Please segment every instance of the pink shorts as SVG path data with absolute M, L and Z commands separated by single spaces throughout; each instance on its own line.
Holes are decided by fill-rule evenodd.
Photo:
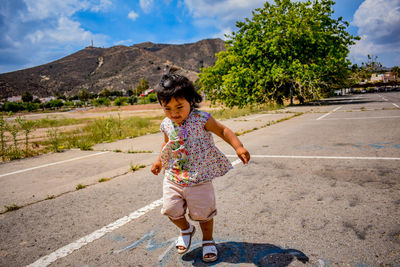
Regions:
M 188 208 L 189 212 L 189 217 L 195 221 L 204 222 L 213 218 L 217 214 L 214 189 L 212 182 L 209 182 L 193 186 L 183 187 L 172 182 L 164 178 L 163 187 L 163 206 L 161 210 L 161 214 L 169 216 L 173 221 L 184 217 Z

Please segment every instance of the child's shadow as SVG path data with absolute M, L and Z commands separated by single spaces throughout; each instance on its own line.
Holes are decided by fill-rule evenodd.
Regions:
M 223 242 L 216 245 L 218 252 L 218 260 L 212 263 L 204 263 L 202 260 L 202 248 L 198 247 L 187 253 L 182 258 L 183 261 L 192 261 L 193 266 L 205 266 L 214 265 L 222 262 L 226 262 L 235 264 L 240 263 L 252 263 L 259 267 L 270 266 L 288 266 L 292 261 L 296 259 L 304 263 L 308 262 L 309 258 L 302 252 L 294 249 L 285 249 L 269 244 L 262 244 L 242 242 Z

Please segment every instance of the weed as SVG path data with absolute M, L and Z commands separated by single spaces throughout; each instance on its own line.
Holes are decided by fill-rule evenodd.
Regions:
M 27 120 L 26 118 L 17 117 L 16 121 L 19 125 L 20 128 L 24 131 L 25 137 L 25 156 L 27 157 L 29 153 L 29 134 L 33 131 L 36 126 L 36 122 L 31 120 Z
M 86 186 L 81 184 L 79 184 L 76 186 L 76 190 L 80 190 L 86 188 Z
M 140 169 L 140 168 L 144 168 L 146 167 L 145 165 L 141 165 L 139 164 L 133 165 L 133 163 L 130 163 L 130 171 L 134 172 Z
M 55 199 L 55 196 L 53 195 L 51 195 L 47 197 L 46 200 Z
M 116 149 L 112 152 L 121 153 L 123 151 L 119 149 Z
M 88 142 L 86 142 L 88 141 L 84 139 L 78 142 L 78 146 L 81 150 L 85 151 L 89 151 L 93 150 L 92 145 Z
M 17 136 L 20 130 L 20 128 L 18 124 L 14 123 L 15 124 L 10 124 L 6 123 L 6 125 L 5 125 L 8 132 L 12 135 L 14 147 L 15 154 L 20 154 L 18 148 L 17 140 Z
M 22 158 L 22 154 L 20 150 L 18 149 L 12 148 L 8 150 L 7 151 L 7 157 L 10 159 L 8 160 L 13 160 Z
M 142 153 L 153 153 L 153 151 L 143 150 L 137 150 L 139 151 L 132 150 L 128 150 L 127 153 L 133 153 L 131 154 Z
M 48 117 L 38 120 L 36 120 L 35 123 L 38 128 L 44 128 L 57 127 L 70 125 L 74 125 L 83 123 L 87 123 L 88 119 L 87 118 L 79 119 L 68 118 L 62 117 L 64 118 L 59 118 L 53 117 L 55 118 L 50 118 L 47 116 Z
M 60 139 L 58 131 L 58 128 L 52 128 L 47 131 L 50 144 L 50 146 L 53 152 L 61 152 L 60 148 L 59 150 L 60 144 Z
M 5 119 L 4 120 L 3 111 L 0 116 L 0 131 L 1 149 L 1 157 L 3 162 L 5 161 L 6 157 L 6 146 L 5 134 L 4 136 L 5 132 L 7 126 L 6 125 L 7 123 Z
M 100 183 L 110 181 L 110 179 L 108 178 L 102 178 L 97 181 Z
M 22 207 L 15 204 L 14 204 L 10 206 L 4 206 L 6 210 L 5 212 L 7 212 L 17 210 L 21 208 L 22 208 Z
M 283 106 L 271 103 L 270 104 L 253 106 L 242 108 L 228 108 L 230 109 L 224 108 L 222 109 L 209 111 L 214 118 L 218 119 L 226 119 L 235 118 L 248 115 L 250 114 L 257 113 L 274 110 L 282 108 Z

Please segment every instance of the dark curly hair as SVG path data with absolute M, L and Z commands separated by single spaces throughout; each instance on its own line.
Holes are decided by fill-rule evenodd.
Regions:
M 185 98 L 190 104 L 192 109 L 194 108 L 198 108 L 199 104 L 202 100 L 202 96 L 198 93 L 197 93 L 193 84 L 189 79 L 184 76 L 177 74 L 171 73 L 163 75 L 158 87 L 154 90 L 156 91 L 158 100 L 161 105 L 163 102 L 168 104 L 172 98 Z

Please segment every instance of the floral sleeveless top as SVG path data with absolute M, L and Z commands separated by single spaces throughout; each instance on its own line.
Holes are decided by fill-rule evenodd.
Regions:
M 161 158 L 162 164 L 165 169 L 165 178 L 173 182 L 182 186 L 191 186 L 210 181 L 214 178 L 226 174 L 232 167 L 231 163 L 221 151 L 215 146 L 212 134 L 205 129 L 205 125 L 210 116 L 209 113 L 193 109 L 186 120 L 180 126 L 166 117 L 161 123 L 160 130 L 168 136 L 169 141 L 164 147 L 161 152 Z

